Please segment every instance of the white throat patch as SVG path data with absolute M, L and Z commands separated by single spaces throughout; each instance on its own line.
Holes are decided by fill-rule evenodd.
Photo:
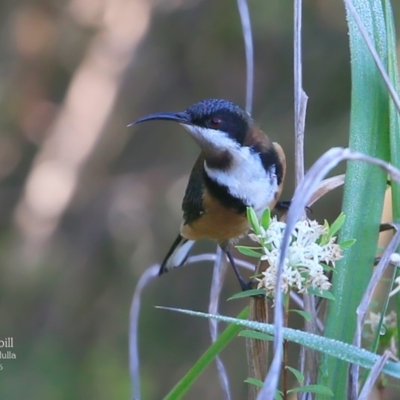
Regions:
M 228 188 L 229 193 L 234 197 L 242 200 L 245 204 L 253 207 L 259 216 L 269 205 L 273 201 L 278 189 L 278 185 L 276 173 L 276 166 L 272 165 L 267 172 L 263 166 L 259 155 L 255 153 L 248 147 L 243 147 L 230 138 L 223 132 L 216 130 L 187 125 L 183 125 L 185 128 L 198 143 L 202 147 L 206 147 L 213 148 L 217 150 L 223 149 L 229 151 L 232 158 L 232 163 L 227 170 L 223 170 L 211 168 L 205 163 L 205 170 L 209 177 L 216 182 Z

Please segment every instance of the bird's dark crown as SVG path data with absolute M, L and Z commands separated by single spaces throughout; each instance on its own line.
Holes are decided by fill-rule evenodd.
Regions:
M 199 102 L 189 107 L 184 111 L 190 116 L 190 122 L 194 125 L 205 128 L 217 130 L 227 133 L 230 137 L 242 145 L 249 129 L 253 122 L 251 118 L 247 113 L 234 103 L 221 99 L 208 99 Z

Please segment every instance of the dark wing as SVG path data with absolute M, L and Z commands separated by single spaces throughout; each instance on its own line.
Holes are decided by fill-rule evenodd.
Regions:
M 192 170 L 182 203 L 183 217 L 184 224 L 188 224 L 199 218 L 204 212 L 202 204 L 204 181 L 203 168 L 204 170 L 204 155 L 200 154 Z M 194 241 L 183 238 L 180 234 L 178 236 L 172 245 L 161 266 L 159 273 L 161 275 L 173 268 L 182 266 L 185 262 L 194 243 Z
M 196 162 L 192 170 L 183 200 L 182 205 L 183 214 L 183 218 L 184 224 L 189 224 L 199 218 L 204 213 L 203 204 L 204 174 L 204 156 L 202 152 Z

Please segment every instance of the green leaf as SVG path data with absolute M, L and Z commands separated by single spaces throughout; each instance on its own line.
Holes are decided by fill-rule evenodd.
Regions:
M 331 266 L 324 263 L 320 263 L 320 264 L 323 268 L 326 271 L 335 273 L 336 272 L 335 268 L 334 268 Z
M 353 345 L 299 330 L 288 328 L 283 328 L 283 337 L 284 339 L 310 348 L 346 362 L 355 364 L 367 369 L 372 369 L 380 359 L 379 355 Z M 241 319 L 212 314 L 203 313 L 189 310 L 163 307 L 159 308 L 205 318 L 211 318 L 231 324 L 236 324 L 246 328 L 255 330 L 269 334 L 274 334 L 274 325 L 252 321 L 245 319 Z M 382 372 L 388 375 L 396 378 L 400 378 L 400 362 L 388 361 L 383 365 Z
M 273 340 L 273 336 L 262 332 L 251 330 L 242 330 L 239 334 L 238 336 L 252 339 L 261 340 L 271 341 Z
M 264 384 L 264 382 L 255 378 L 248 378 L 243 382 L 251 384 L 260 388 L 262 388 Z M 274 400 L 282 400 L 283 398 L 283 394 L 281 391 L 277 390 L 274 397 Z
M 245 383 L 249 383 L 251 385 L 258 386 L 256 387 L 262 388 L 264 384 L 264 382 L 254 378 L 247 378 L 245 381 Z M 283 393 L 279 390 L 277 390 L 274 397 L 274 400 L 282 400 L 283 396 Z
M 285 368 L 291 372 L 295 377 L 296 379 L 300 384 L 304 382 L 304 375 L 298 370 L 294 368 L 289 366 L 285 366 Z
M 269 208 L 267 208 L 263 213 L 261 219 L 261 226 L 266 230 L 269 228 L 271 219 L 271 212 Z
M 310 393 L 319 394 L 321 395 L 333 397 L 334 393 L 327 387 L 322 385 L 307 385 L 288 390 L 288 393 Z
M 256 214 L 253 208 L 251 207 L 247 207 L 246 212 L 247 210 L 247 218 L 252 229 L 256 235 L 260 235 L 261 234 L 261 230 L 259 222 Z
M 248 383 L 254 385 L 261 388 L 263 386 L 264 382 L 254 378 L 248 378 L 243 382 Z
M 336 302 L 329 302 L 324 332 L 324 336 L 348 343 L 352 343 L 356 325 L 356 311 L 372 275 L 372 265 L 374 260 L 386 186 L 387 174 L 379 168 L 364 162 L 347 162 L 342 211 L 347 217 L 339 233 L 339 243 L 356 238 L 357 242 L 346 251 L 345 256 L 338 263 L 333 281 L 332 292 L 336 299 Z M 349 147 L 353 150 L 388 161 L 393 153 L 400 153 L 390 149 L 389 126 L 389 95 L 374 61 L 351 12 L 347 9 L 350 44 L 351 78 L 352 77 Z M 387 33 L 382 5 L 382 0 L 351 0 L 384 65 L 388 65 Z M 335 391 L 335 398 L 345 399 L 347 395 L 348 377 L 347 366 L 336 358 L 322 356 L 320 367 L 326 374 L 319 374 L 318 383 L 326 386 Z M 326 398 L 322 395 L 317 395 L 318 400 Z
M 184 395 L 191 387 L 205 369 L 232 340 L 237 337 L 238 333 L 243 329 L 240 325 L 229 325 L 219 336 L 215 342 L 209 347 L 186 374 L 164 398 L 164 400 L 172 400 L 181 399 Z M 248 312 L 248 308 L 246 308 L 240 312 L 237 321 L 247 318 Z
M 325 219 L 324 218 L 324 223 L 323 225 L 327 233 L 322 236 L 319 242 L 320 245 L 324 245 L 328 243 L 329 239 L 329 232 L 330 226 L 327 220 Z
M 295 309 L 290 309 L 289 312 L 294 312 L 298 314 L 303 317 L 306 321 L 310 321 L 311 319 L 311 315 L 307 311 Z
M 331 292 L 324 290 L 320 291 L 319 289 L 310 287 L 311 288 L 307 288 L 307 292 L 310 294 L 323 298 L 325 298 L 329 300 L 336 300 L 334 296 Z
M 344 250 L 349 248 L 354 244 L 355 244 L 357 240 L 355 239 L 350 239 L 339 243 L 339 246 Z
M 235 247 L 241 254 L 252 257 L 261 258 L 262 254 L 263 253 L 258 252 L 247 246 L 237 245 L 239 246 L 235 246 Z M 257 249 L 260 249 L 258 246 Z
M 265 296 L 266 294 L 266 290 L 264 289 L 251 289 L 245 291 L 239 292 L 228 298 L 228 301 L 232 300 L 245 298 L 254 296 L 258 296 L 260 295 Z
M 277 390 L 274 397 L 274 400 L 282 400 L 283 398 L 283 392 L 282 392 L 278 390 Z
M 336 219 L 331 225 L 329 229 L 329 235 L 328 233 L 329 239 L 333 237 L 340 229 L 343 225 L 345 221 L 346 218 L 344 214 L 342 213 L 340 213 L 338 217 Z
M 398 69 L 396 35 L 396 31 L 394 21 L 393 11 L 389 0 L 384 0 L 383 5 L 385 16 L 385 21 L 387 32 L 388 58 L 388 73 L 392 83 L 397 93 L 400 94 L 400 87 Z M 399 113 L 391 97 L 389 100 L 389 119 L 390 141 L 391 150 L 390 161 L 393 166 L 400 168 L 400 118 Z M 392 180 L 391 190 L 392 196 L 392 209 L 393 219 L 396 221 L 400 220 L 400 184 Z M 397 329 L 398 333 L 397 340 L 397 344 L 398 352 L 397 357 L 400 357 L 400 318 L 397 318 Z M 400 315 L 400 296 L 395 296 L 395 309 L 398 316 Z M 400 273 L 399 268 L 397 268 L 397 277 Z

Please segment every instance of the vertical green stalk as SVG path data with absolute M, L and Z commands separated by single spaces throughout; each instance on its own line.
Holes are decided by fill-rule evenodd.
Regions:
M 333 282 L 333 291 L 336 301 L 329 303 L 325 332 L 325 336 L 349 343 L 353 340 L 356 323 L 356 310 L 371 276 L 377 241 L 386 185 L 386 175 L 379 169 L 366 163 L 352 162 L 347 166 L 343 206 L 343 211 L 346 216 L 346 221 L 340 233 L 339 242 L 354 238 L 358 240 L 350 249 L 346 250 L 345 258 L 338 264 Z M 390 159 L 389 142 L 389 103 L 387 90 L 355 22 L 348 12 L 348 21 L 350 41 L 352 84 L 351 112 L 349 146 L 351 149 L 386 160 Z M 388 65 L 385 21 L 381 0 L 353 0 L 353 5 L 357 10 L 384 64 Z M 319 383 L 328 386 L 335 394 L 336 399 L 347 399 L 348 365 L 332 357 L 324 356 L 322 360 L 319 377 Z M 324 395 L 317 398 L 324 399 Z
M 400 93 L 399 86 L 399 78 L 398 73 L 396 37 L 393 15 L 391 5 L 389 0 L 384 0 L 384 6 L 387 34 L 388 58 L 388 73 L 397 92 Z M 399 169 L 400 167 L 400 122 L 399 111 L 395 106 L 394 102 L 390 99 L 389 104 L 390 132 L 390 145 L 391 149 L 390 162 Z M 393 220 L 400 223 L 400 184 L 393 182 L 392 185 L 392 200 Z M 398 317 L 397 322 L 398 352 L 398 356 L 400 356 L 400 318 Z M 396 295 L 396 307 L 397 315 L 400 316 L 400 296 Z M 397 270 L 397 277 L 400 274 Z

